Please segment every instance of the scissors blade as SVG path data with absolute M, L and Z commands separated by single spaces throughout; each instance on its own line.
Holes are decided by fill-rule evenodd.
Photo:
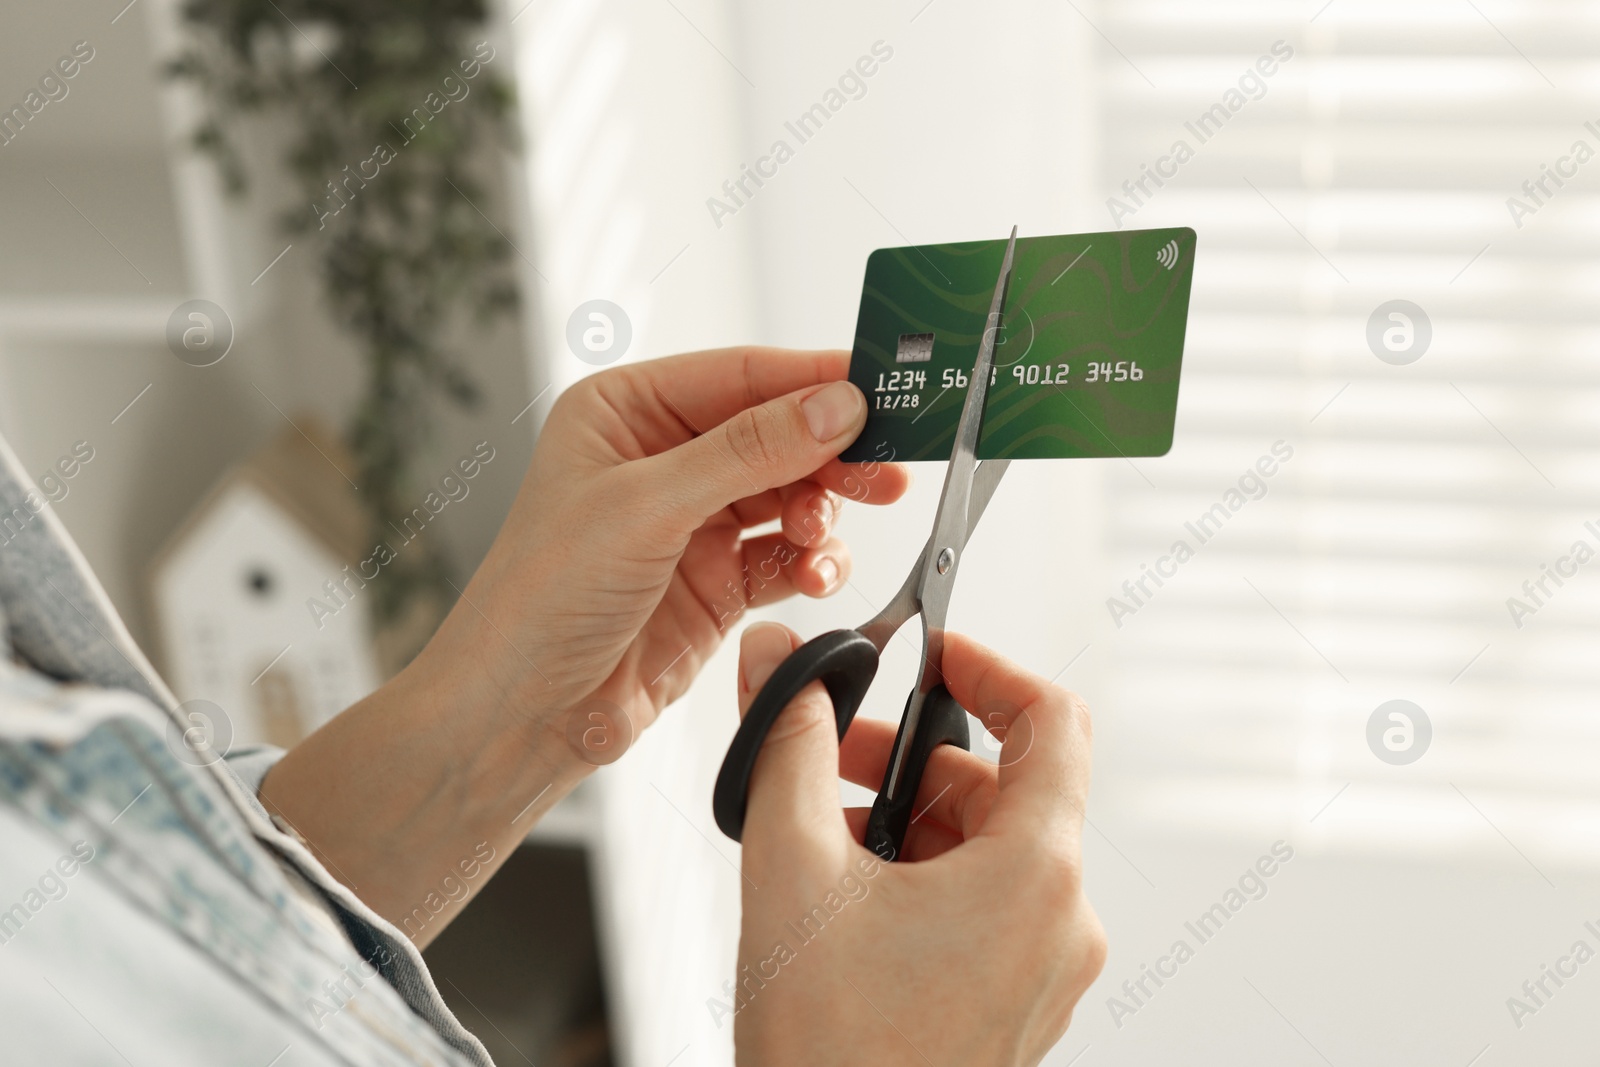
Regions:
M 988 460 L 979 462 L 973 475 L 967 514 L 967 533 L 969 538 L 983 515 L 1002 477 L 1008 468 L 1010 459 L 1003 460 Z
M 885 791 L 889 799 L 895 799 L 903 776 L 905 758 L 920 721 L 923 704 L 928 694 L 943 682 L 941 669 L 945 623 L 955 577 L 972 529 L 970 512 L 976 474 L 980 471 L 976 453 L 997 338 L 1014 263 L 1017 229 L 1014 225 L 1008 241 L 958 424 L 931 538 L 923 554 L 914 594 L 923 621 L 923 665 L 918 687 L 909 700 L 892 756 Z M 1006 467 L 1002 462 L 993 475 L 982 480 L 990 495 Z
M 930 550 L 924 560 L 919 590 L 923 615 L 929 626 L 941 629 L 961 554 L 970 534 L 969 509 L 975 473 L 978 467 L 976 452 L 994 357 L 994 349 L 1013 267 L 1017 229 L 1013 227 L 993 294 L 987 320 L 958 424 L 934 525 Z M 932 647 L 928 650 L 935 663 L 939 661 Z
M 910 619 L 919 613 L 918 588 L 921 582 L 923 566 L 933 540 L 931 536 L 899 590 L 879 614 L 856 629 L 874 643 L 881 654 L 895 633 Z M 981 519 L 1011 460 L 987 460 L 979 462 L 973 476 L 968 508 L 967 531 L 969 538 Z

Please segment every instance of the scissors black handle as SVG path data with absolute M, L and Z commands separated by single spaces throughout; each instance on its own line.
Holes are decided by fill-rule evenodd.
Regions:
M 809 683 L 821 680 L 833 703 L 839 738 L 844 736 L 874 678 L 879 662 L 878 648 L 857 630 L 838 630 L 821 635 L 798 648 L 780 664 L 756 696 L 736 734 L 719 773 L 712 798 L 716 824 L 730 839 L 740 840 L 747 810 L 749 786 L 755 763 L 766 736 L 780 714 Z
M 714 787 L 713 808 L 716 824 L 729 838 L 740 841 L 747 810 L 749 784 L 760 749 L 779 715 L 810 682 L 821 680 L 833 704 L 839 738 L 843 739 L 875 675 L 880 657 L 876 646 L 857 630 L 840 630 L 821 635 L 797 649 L 781 663 L 756 696 L 730 746 Z M 965 710 L 939 684 L 925 697 L 918 726 L 907 753 L 898 800 L 888 800 L 889 770 L 870 814 L 864 845 L 888 862 L 899 857 L 907 830 L 914 818 L 914 805 L 927 761 L 938 744 L 952 744 L 964 750 L 971 748 Z M 899 730 L 907 728 L 904 716 Z
M 941 683 L 929 692 L 925 698 L 916 731 L 906 752 L 903 775 L 897 799 L 889 800 L 889 793 L 892 762 L 885 772 L 884 782 L 871 810 L 863 845 L 889 863 L 900 856 L 906 834 L 913 819 L 913 811 L 924 770 L 935 748 L 942 744 L 950 744 L 964 750 L 970 750 L 970 736 L 966 713 Z M 902 734 L 907 727 L 904 714 L 899 727 Z M 896 750 L 900 743 L 900 735 L 896 735 Z

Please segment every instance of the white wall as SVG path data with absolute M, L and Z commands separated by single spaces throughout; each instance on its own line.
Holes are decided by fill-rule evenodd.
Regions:
M 602 298 L 622 307 L 634 334 L 625 361 L 747 341 L 760 335 L 747 234 L 705 232 L 701 202 L 737 153 L 743 82 L 699 33 L 730 50 L 737 37 L 717 4 L 663 4 L 648 0 L 540 0 L 526 7 L 513 0 L 502 10 L 515 50 L 524 127 L 532 152 L 526 171 L 536 269 L 525 275 L 533 309 L 536 389 L 555 384 L 534 412 L 541 417 L 560 388 L 593 369 L 566 345 L 567 320 L 579 303 Z M 738 914 L 737 847 L 720 836 L 710 817 L 711 784 L 733 723 L 731 659 L 722 654 L 707 668 L 694 694 L 667 712 L 620 763 L 597 771 L 599 908 L 617 1058 L 630 1066 L 731 1062 L 731 1026 L 715 1027 L 704 1004 L 732 973 Z

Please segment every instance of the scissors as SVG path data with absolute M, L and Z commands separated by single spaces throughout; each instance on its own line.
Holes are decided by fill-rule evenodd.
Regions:
M 876 673 L 881 654 L 894 634 L 914 616 L 921 615 L 923 636 L 921 677 L 906 703 L 882 785 L 871 810 L 864 844 L 887 862 L 900 856 L 926 763 L 940 744 L 971 748 L 966 713 L 945 688 L 941 668 L 947 612 L 963 552 L 1010 461 L 978 461 L 975 456 L 994 359 L 994 350 L 1012 270 L 1017 230 L 1012 227 L 960 418 L 931 535 L 898 593 L 880 613 L 858 628 L 831 631 L 807 642 L 784 659 L 758 693 L 731 743 L 714 788 L 713 806 L 716 823 L 729 838 L 740 840 L 747 809 L 749 783 L 760 748 L 777 717 L 807 685 L 820 679 L 832 700 L 839 738 L 843 738 Z

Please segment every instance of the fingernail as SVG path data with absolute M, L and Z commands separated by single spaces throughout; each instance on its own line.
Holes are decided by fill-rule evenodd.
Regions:
M 849 382 L 842 381 L 829 384 L 810 395 L 801 404 L 802 413 L 813 436 L 820 442 L 832 441 L 853 426 L 865 409 L 865 401 L 860 391 Z
M 740 663 L 741 681 L 745 692 L 752 692 L 760 688 L 792 650 L 787 632 L 780 624 L 767 622 L 753 624 L 746 629 L 741 640 Z
M 831 557 L 822 557 L 816 564 L 815 569 L 822 581 L 825 590 L 832 590 L 838 580 L 840 572 L 837 564 Z

